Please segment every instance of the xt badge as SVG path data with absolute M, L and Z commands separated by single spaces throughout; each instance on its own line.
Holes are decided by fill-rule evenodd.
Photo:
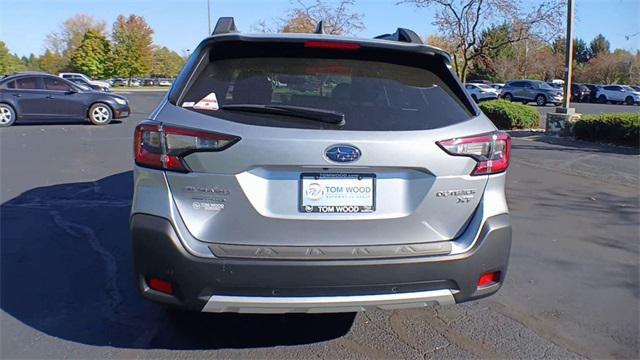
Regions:
M 459 190 L 454 190 L 440 191 L 436 192 L 436 197 L 456 197 L 456 204 L 465 204 L 470 202 L 474 198 L 476 191 L 473 189 L 461 189 Z

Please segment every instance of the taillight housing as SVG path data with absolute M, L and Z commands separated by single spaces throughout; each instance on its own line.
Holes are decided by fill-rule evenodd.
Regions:
M 134 153 L 135 163 L 139 166 L 170 171 L 189 172 L 189 168 L 183 161 L 184 157 L 195 152 L 220 151 L 225 149 L 237 142 L 240 138 L 232 135 L 181 128 L 159 124 L 145 123 L 136 126 L 134 138 Z
M 511 141 L 510 137 L 507 133 L 501 132 L 490 133 L 474 136 L 438 141 L 437 144 L 450 155 L 471 157 L 477 161 L 477 165 L 470 175 L 486 175 L 498 173 L 507 170 L 510 161 Z

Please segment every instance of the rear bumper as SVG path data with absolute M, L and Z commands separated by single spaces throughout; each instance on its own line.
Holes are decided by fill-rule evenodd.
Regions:
M 137 283 L 142 295 L 149 300 L 199 311 L 214 312 L 282 313 L 293 312 L 328 312 L 359 311 L 372 308 L 389 309 L 458 303 L 491 295 L 500 288 L 506 274 L 511 242 L 511 227 L 508 215 L 499 215 L 487 219 L 482 227 L 478 240 L 468 252 L 456 255 L 413 257 L 393 259 L 343 260 L 289 260 L 200 258 L 189 254 L 182 245 L 171 223 L 164 218 L 143 214 L 133 214 L 131 221 L 132 243 Z M 174 294 L 170 295 L 150 289 L 146 281 L 153 277 L 172 282 Z M 501 271 L 500 281 L 480 289 L 476 286 L 479 276 L 492 271 Z

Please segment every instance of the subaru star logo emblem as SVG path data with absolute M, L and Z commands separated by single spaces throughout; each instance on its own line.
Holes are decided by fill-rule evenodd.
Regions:
M 330 160 L 336 162 L 352 162 L 360 159 L 361 153 L 359 149 L 353 146 L 347 145 L 335 145 L 328 148 L 325 152 L 326 157 Z

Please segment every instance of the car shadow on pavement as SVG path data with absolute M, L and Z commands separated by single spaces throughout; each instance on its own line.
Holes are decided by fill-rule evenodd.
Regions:
M 640 155 L 640 148 L 631 146 L 609 144 L 577 140 L 573 138 L 568 138 L 548 136 L 543 133 L 523 130 L 519 131 L 509 131 L 512 138 L 525 138 L 539 144 L 527 146 L 521 144 L 513 145 L 516 148 L 526 148 L 532 150 L 556 150 L 582 152 L 605 153 L 628 155 Z M 545 147 L 540 143 L 550 145 Z
M 54 121 L 39 121 L 27 122 L 23 123 L 17 122 L 12 125 L 12 127 L 20 127 L 25 126 L 23 127 L 35 126 L 58 125 L 85 125 L 96 126 L 87 120 L 56 120 Z M 106 126 L 120 124 L 124 121 L 115 119 L 110 121 L 110 123 L 106 125 L 101 126 Z
M 67 340 L 90 345 L 130 348 L 193 349 L 247 348 L 311 343 L 343 337 L 350 329 L 355 317 L 354 313 L 323 315 L 253 315 L 193 313 L 167 309 L 142 299 L 135 289 L 128 226 L 132 189 L 132 172 L 128 171 L 91 182 L 62 184 L 32 189 L 0 205 L 0 305 L 3 311 L 23 324 L 45 334 Z M 3 318 L 2 331 L 6 333 L 21 331 L 8 326 L 20 326 Z

